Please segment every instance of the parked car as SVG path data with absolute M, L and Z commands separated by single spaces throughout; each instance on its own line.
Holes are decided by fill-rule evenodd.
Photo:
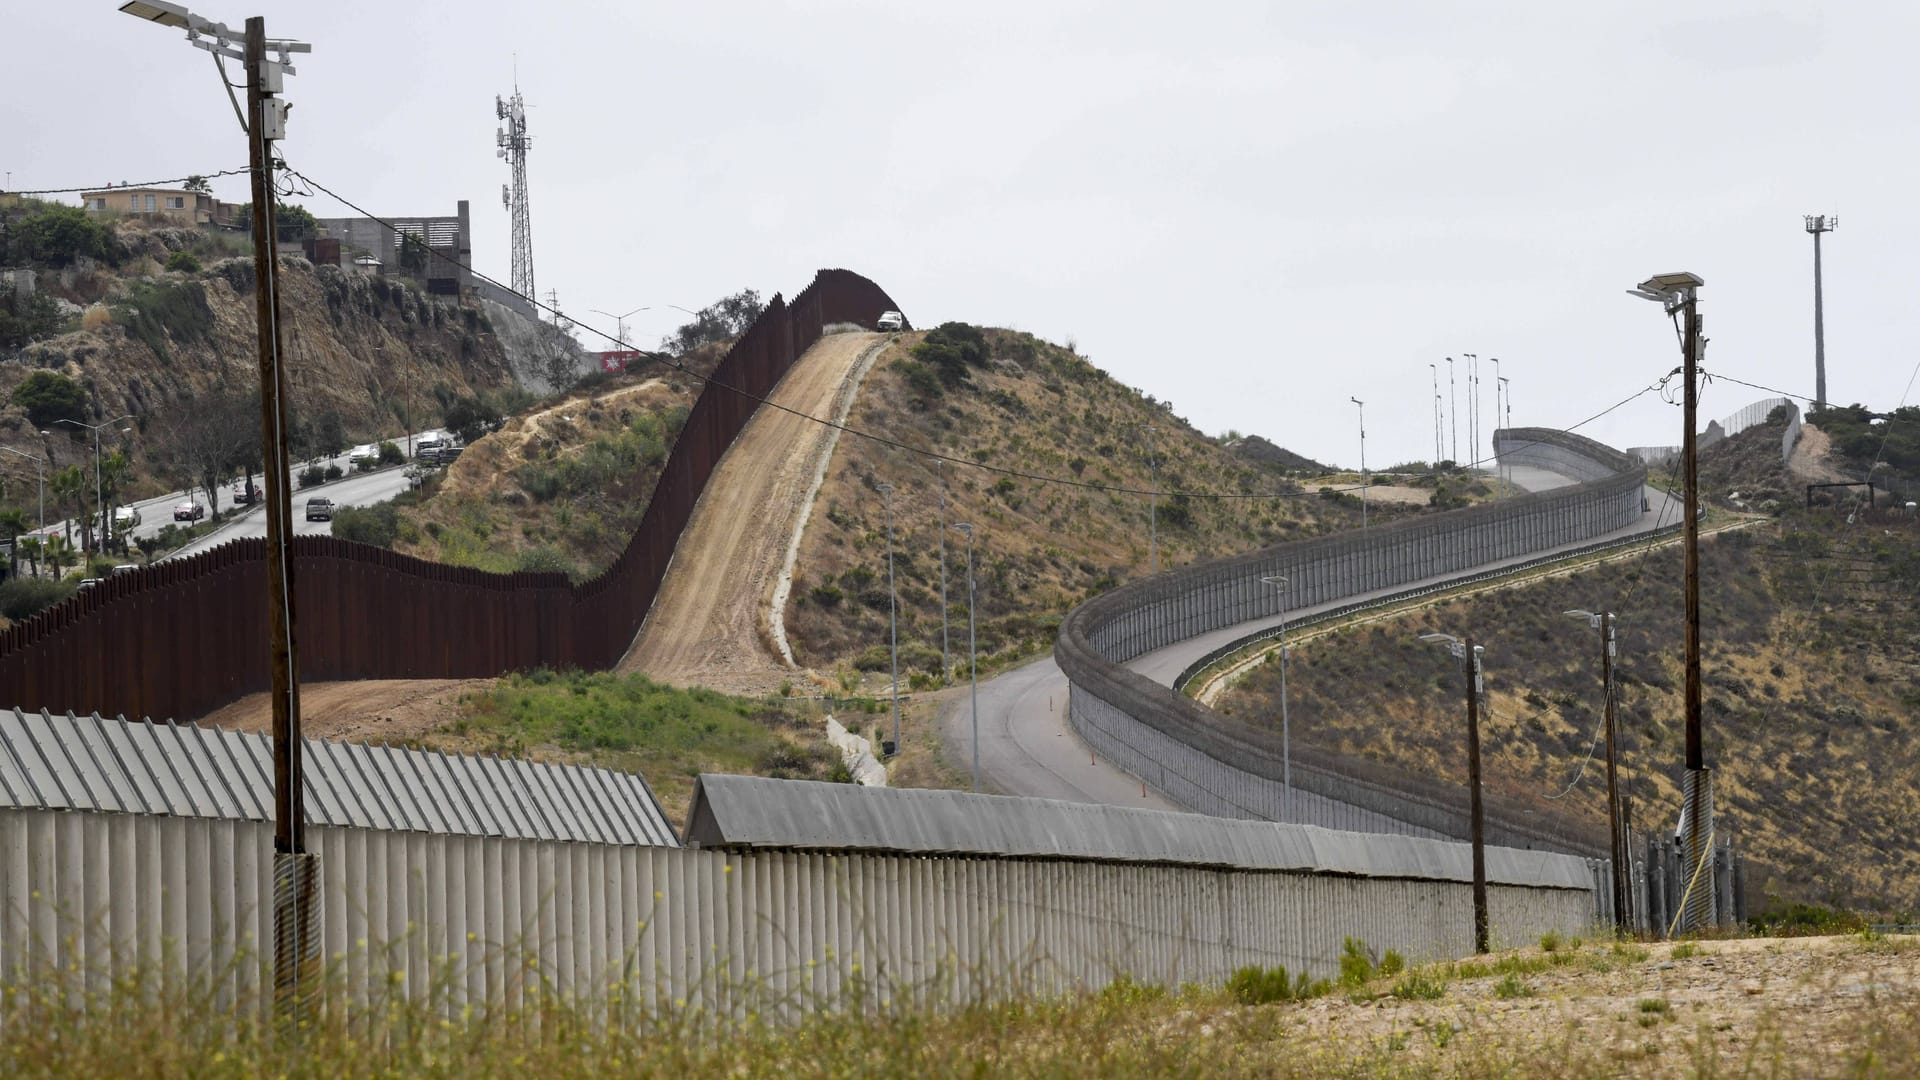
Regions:
M 901 312 L 895 311 L 885 311 L 878 317 L 877 328 L 882 332 L 895 332 L 904 328 L 904 318 Z
M 176 505 L 173 509 L 173 518 L 176 522 L 183 521 L 192 522 L 205 518 L 206 508 L 196 501 L 187 501 Z
M 103 579 L 97 578 L 87 578 L 79 581 L 76 586 L 76 591 L 89 589 L 95 587 L 100 584 Z
M 140 569 L 137 564 L 118 564 L 112 567 L 111 575 L 115 576 Z
M 123 531 L 139 525 L 142 519 L 137 509 L 129 506 L 124 506 L 115 510 L 114 521 L 116 531 Z
M 234 482 L 232 490 L 232 497 L 234 502 L 239 505 L 246 505 L 260 500 L 264 495 L 263 487 L 259 485 L 250 485 L 244 480 Z
M 306 502 L 305 520 L 310 521 L 331 521 L 333 517 L 334 505 L 331 500 L 325 497 L 313 497 Z

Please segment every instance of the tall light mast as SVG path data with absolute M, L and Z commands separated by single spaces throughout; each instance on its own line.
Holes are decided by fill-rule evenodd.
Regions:
M 1821 236 L 1837 228 L 1837 215 L 1804 215 L 1805 230 L 1813 237 L 1814 259 L 1814 324 L 1816 376 L 1815 381 L 1816 399 L 1812 406 L 1816 410 L 1827 407 L 1826 373 L 1824 351 L 1823 283 L 1822 279 Z
M 503 205 L 511 212 L 512 226 L 511 283 L 513 291 L 531 300 L 536 298 L 532 247 L 526 159 L 530 146 L 524 102 L 516 83 L 511 98 L 503 100 L 496 95 L 496 115 L 504 123 L 496 129 L 497 155 L 508 163 L 512 173 L 511 185 L 503 185 Z

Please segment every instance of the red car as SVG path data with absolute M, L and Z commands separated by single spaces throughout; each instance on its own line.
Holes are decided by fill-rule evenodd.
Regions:
M 173 510 L 173 518 L 176 522 L 183 521 L 191 522 L 199 520 L 205 516 L 206 510 L 204 506 L 194 501 L 187 501 L 175 506 Z

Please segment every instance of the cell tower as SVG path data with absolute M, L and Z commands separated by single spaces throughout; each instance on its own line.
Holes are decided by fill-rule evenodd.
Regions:
M 512 212 L 511 286 L 514 292 L 531 299 L 536 297 L 532 248 L 526 158 L 530 146 L 524 103 L 516 82 L 511 99 L 503 100 L 496 95 L 496 115 L 504 124 L 496 130 L 497 155 L 508 163 L 512 172 L 511 185 L 503 185 L 503 206 Z
M 1821 251 L 1821 235 L 1837 229 L 1838 216 L 1818 215 L 1804 215 L 1805 230 L 1814 238 L 1814 315 L 1816 382 L 1816 399 L 1814 409 L 1824 409 L 1827 403 L 1824 352 L 1824 332 Z

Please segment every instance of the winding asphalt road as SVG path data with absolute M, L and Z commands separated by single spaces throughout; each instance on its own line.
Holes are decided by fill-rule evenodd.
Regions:
M 1184 810 L 1147 788 L 1136 778 L 1094 755 L 1066 722 L 1067 681 L 1050 655 L 990 680 L 979 687 L 979 761 L 983 791 L 1101 804 Z M 1646 490 L 1648 510 L 1636 523 L 1613 533 L 1463 571 L 1289 612 L 1291 620 L 1349 603 L 1467 574 L 1514 564 L 1602 540 L 1644 533 L 1679 519 L 1680 500 L 1650 486 Z M 1279 622 L 1273 618 L 1249 621 L 1204 634 L 1136 658 L 1128 667 L 1168 687 L 1187 665 L 1214 648 Z M 972 713 L 966 695 L 957 695 L 943 707 L 942 726 L 948 760 L 964 764 L 972 762 Z M 1567 486 L 1575 481 L 1541 468 L 1515 466 L 1509 472 L 1514 485 L 1529 492 Z

